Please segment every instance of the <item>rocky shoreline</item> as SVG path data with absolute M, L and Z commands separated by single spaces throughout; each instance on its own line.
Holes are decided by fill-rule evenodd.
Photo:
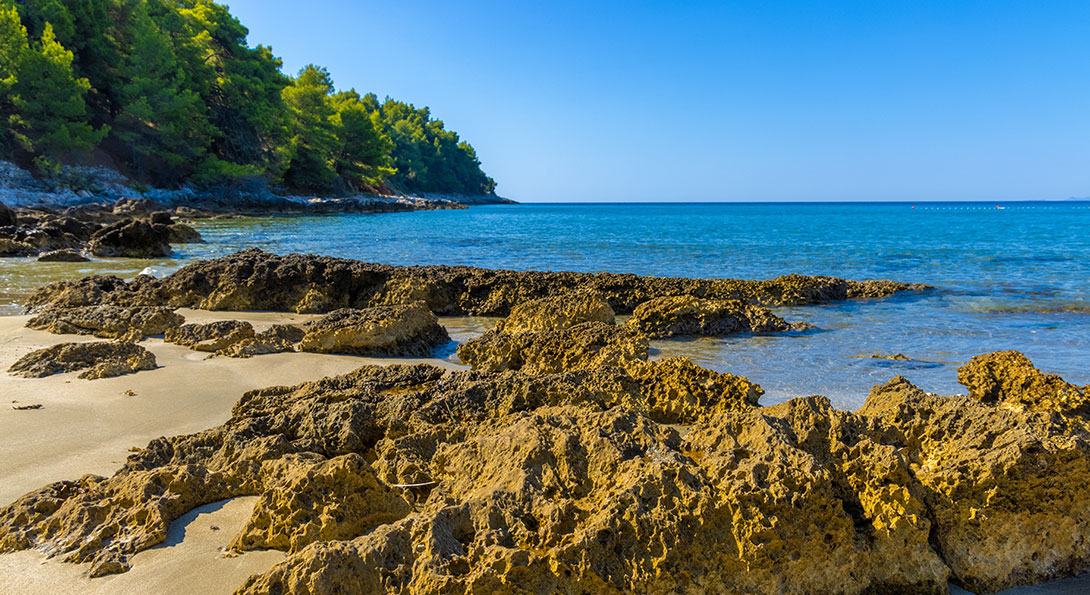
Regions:
M 153 334 L 207 353 L 246 357 L 280 350 L 420 356 L 448 339 L 435 314 L 507 316 L 494 330 L 459 345 L 458 356 L 472 371 L 452 371 L 426 364 L 367 365 L 342 376 L 246 392 L 222 427 L 153 441 L 133 454 L 112 477 L 86 476 L 45 486 L 0 509 L 0 552 L 33 548 L 89 565 L 92 577 L 127 571 L 132 555 L 162 541 L 171 522 L 198 506 L 239 496 L 258 496 L 250 519 L 230 543 L 233 550 L 275 549 L 288 552 L 285 561 L 248 579 L 238 593 L 698 592 L 829 593 L 947 593 L 950 581 L 980 594 L 1077 574 L 1090 568 L 1090 498 L 1083 488 L 1090 476 L 1090 390 L 1042 373 L 1017 351 L 979 355 L 958 371 L 968 396 L 929 395 L 900 376 L 874 388 L 858 412 L 838 411 L 821 395 L 761 407 L 761 388 L 745 378 L 700 367 L 685 358 L 651 359 L 647 343 L 652 336 L 801 331 L 766 308 L 883 296 L 927 287 L 890 282 L 794 276 L 767 281 L 672 279 L 625 275 L 497 271 L 459 267 L 397 267 L 308 255 L 278 256 L 252 250 L 187 266 L 165 279 L 96 277 L 44 286 L 29 302 L 30 326 L 60 334 L 94 335 L 132 345 Z M 246 323 L 187 324 L 174 308 L 322 313 L 326 316 L 257 333 Z M 36 365 L 49 372 L 49 357 L 37 356 Z

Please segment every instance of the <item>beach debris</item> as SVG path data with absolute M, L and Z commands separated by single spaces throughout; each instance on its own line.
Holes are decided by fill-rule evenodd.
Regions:
M 133 397 L 137 396 L 137 393 L 130 389 L 127 389 L 123 394 L 128 397 Z
M 34 410 L 41 409 L 44 405 L 35 403 L 36 404 L 18 405 L 13 405 L 12 408 L 14 410 Z
M 151 370 L 157 367 L 155 356 L 143 347 L 134 343 L 121 341 L 102 341 L 104 342 L 63 343 L 31 352 L 18 360 L 7 370 L 10 374 L 31 378 L 39 378 L 65 372 L 84 370 L 78 377 L 82 379 L 94 379 L 118 376 L 144 370 Z

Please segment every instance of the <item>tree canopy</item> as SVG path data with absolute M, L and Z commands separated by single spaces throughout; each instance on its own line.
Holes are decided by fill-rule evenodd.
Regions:
M 328 69 L 309 64 L 293 77 L 283 74 L 281 62 L 267 46 L 248 46 L 246 29 L 222 4 L 201 0 L 0 0 L 0 157 L 38 168 L 63 163 L 104 162 L 145 183 L 171 186 L 189 182 L 213 184 L 254 177 L 290 191 L 326 194 L 387 190 L 475 195 L 494 193 L 495 182 L 482 171 L 475 150 L 424 108 L 347 89 L 337 90 Z

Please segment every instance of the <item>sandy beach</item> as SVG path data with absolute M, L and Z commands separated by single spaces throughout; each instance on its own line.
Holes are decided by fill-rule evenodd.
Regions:
M 459 367 L 441 359 L 385 359 L 303 353 L 270 354 L 246 359 L 212 357 L 153 337 L 141 343 L 156 355 L 159 369 L 124 376 L 90 381 L 77 379 L 76 372 L 32 380 L 0 373 L 0 393 L 5 403 L 0 412 L 0 499 L 5 505 L 25 493 L 55 481 L 77 478 L 85 474 L 109 476 L 123 464 L 131 447 L 143 447 L 152 439 L 204 430 L 226 422 L 235 403 L 245 391 L 265 386 L 288 385 L 347 372 L 369 363 L 424 362 L 454 368 Z M 166 543 L 136 555 L 131 572 L 92 580 L 87 577 L 89 565 L 67 564 L 34 551 L 0 555 L 0 593 L 231 593 L 252 573 L 262 571 L 284 558 L 283 552 L 263 551 L 223 558 L 222 551 L 247 520 L 256 498 L 240 498 L 199 507 L 173 523 Z M 37 348 L 64 342 L 98 340 L 90 337 L 52 334 L 23 328 L 28 316 L 0 316 L 0 369 L 5 370 L 20 357 Z M 189 322 L 209 322 L 215 320 L 247 320 L 260 331 L 275 323 L 302 322 L 313 317 L 280 313 L 216 313 L 179 309 Z M 454 339 L 471 333 L 482 322 L 474 319 L 444 319 Z M 14 406 L 41 404 L 41 409 L 15 411 Z

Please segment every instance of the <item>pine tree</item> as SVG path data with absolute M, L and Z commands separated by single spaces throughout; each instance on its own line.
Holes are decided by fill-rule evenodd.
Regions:
M 14 149 L 15 133 L 12 126 L 16 113 L 13 94 L 13 90 L 18 78 L 18 67 L 29 50 L 26 28 L 22 25 L 17 9 L 11 0 L 0 0 L 0 154 L 5 157 L 10 157 Z
M 389 138 L 378 131 L 367 108 L 362 101 L 358 93 L 353 91 L 338 93 L 334 100 L 336 112 L 332 119 L 337 140 L 337 144 L 334 156 L 334 166 L 337 173 L 351 190 L 382 188 L 386 178 L 396 172 L 391 166 L 390 151 L 393 145 Z
M 333 152 L 337 142 L 332 118 L 335 112 L 330 95 L 333 85 L 329 72 L 324 68 L 309 64 L 302 69 L 292 84 L 283 90 L 282 95 L 289 112 L 291 137 L 291 157 L 288 168 L 284 175 L 284 181 L 289 187 L 318 192 L 327 192 L 333 190 L 337 175 L 333 167 Z
M 193 166 L 202 160 L 210 141 L 211 127 L 204 114 L 205 108 L 198 93 L 186 86 L 187 81 L 169 37 L 162 32 L 149 15 L 146 0 L 135 0 L 128 5 L 129 18 L 127 51 L 121 64 L 119 95 L 121 109 L 112 131 L 128 154 L 128 162 L 138 177 L 160 183 L 176 182 L 193 173 Z
M 84 96 L 91 87 L 87 79 L 75 77 L 72 67 L 73 54 L 56 41 L 52 25 L 46 23 L 38 46 L 25 53 L 17 68 L 17 79 L 14 84 L 12 100 L 17 113 L 13 120 L 17 136 L 24 148 L 31 153 L 62 161 L 78 161 L 84 159 L 105 135 L 108 129 L 95 130 L 87 121 L 87 111 Z

